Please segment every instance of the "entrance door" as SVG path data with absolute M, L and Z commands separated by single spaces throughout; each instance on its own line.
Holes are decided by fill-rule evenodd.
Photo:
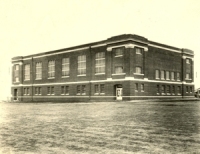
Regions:
M 18 93 L 17 89 L 14 89 L 14 100 L 18 100 L 18 98 L 17 95 L 18 97 Z
M 122 100 L 122 88 L 116 88 L 116 100 Z

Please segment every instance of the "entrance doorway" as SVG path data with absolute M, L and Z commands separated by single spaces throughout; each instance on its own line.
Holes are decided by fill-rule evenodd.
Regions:
M 123 90 L 122 85 L 116 85 L 116 100 L 122 100 L 123 92 Z
M 14 89 L 14 100 L 18 100 L 18 90 L 16 89 Z

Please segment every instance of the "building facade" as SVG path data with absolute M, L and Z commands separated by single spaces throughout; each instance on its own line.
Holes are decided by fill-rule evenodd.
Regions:
M 23 101 L 27 102 L 34 101 L 48 101 L 52 102 L 59 101 L 69 102 L 76 101 L 103 101 L 124 100 L 128 100 L 157 98 L 161 99 L 170 98 L 181 98 L 194 97 L 194 86 L 193 82 L 194 78 L 194 69 L 193 64 L 194 52 L 187 49 L 182 49 L 174 47 L 151 41 L 144 37 L 130 34 L 125 34 L 123 35 L 115 36 L 102 41 L 82 45 L 53 51 L 47 52 L 21 57 L 16 57 L 12 58 L 13 67 L 12 68 L 12 100 L 17 101 Z

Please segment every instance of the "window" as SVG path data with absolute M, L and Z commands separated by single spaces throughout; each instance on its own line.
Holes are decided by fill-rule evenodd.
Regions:
M 61 86 L 61 95 L 69 95 L 69 86 Z
M 174 72 L 171 72 L 171 80 L 174 80 Z
M 24 88 L 24 95 L 29 95 L 30 93 L 29 92 L 29 88 Z
M 115 74 L 119 74 L 123 73 L 123 67 L 121 66 L 116 66 L 115 69 Z
M 115 51 L 115 57 L 119 57 L 123 56 L 123 47 L 119 48 L 116 48 Z
M 190 79 L 190 74 L 188 73 L 186 73 L 186 79 Z
M 42 79 L 42 63 L 41 62 L 37 62 L 36 65 L 36 79 Z
M 53 60 L 51 61 L 49 61 L 48 64 L 48 77 L 50 78 L 54 78 L 55 76 L 55 61 Z
M 186 63 L 189 64 L 190 64 L 190 59 L 186 59 Z
M 180 74 L 181 73 L 177 72 L 177 81 L 180 81 Z
M 164 80 L 165 78 L 165 72 L 163 71 L 161 71 L 161 79 Z
M 78 85 L 77 88 L 77 95 L 86 95 L 86 86 L 84 85 Z
M 136 67 L 136 72 L 137 74 L 141 74 L 142 72 L 142 71 L 141 67 Z
M 193 89 L 194 88 L 190 87 L 190 93 L 193 93 Z
M 166 80 L 170 80 L 169 75 L 169 71 L 166 71 Z
M 54 95 L 55 94 L 54 91 L 54 87 L 47 87 L 47 94 L 50 95 Z
M 155 70 L 155 77 L 156 79 L 160 79 L 160 75 L 159 70 Z
M 172 86 L 172 93 L 174 96 L 175 92 L 175 86 Z
M 62 61 L 62 77 L 70 76 L 69 75 L 70 67 L 70 63 L 69 58 L 63 58 Z
M 181 87 L 179 85 L 177 88 L 177 94 L 180 95 L 181 93 Z
M 35 95 L 41 95 L 41 87 L 35 87 Z
M 144 92 L 144 84 L 141 84 L 141 92 Z
M 96 52 L 95 59 L 95 73 L 105 73 L 105 52 L 98 52 L 97 54 Z
M 190 92 L 189 91 L 189 87 L 187 85 L 186 87 L 186 93 Z
M 136 48 L 136 54 L 142 54 L 142 49 L 140 48 Z
M 104 88 L 105 90 L 104 85 L 105 84 L 101 84 L 99 85 L 95 85 L 94 89 L 95 87 L 95 94 L 104 94 L 105 92 Z
M 135 83 L 135 91 L 138 92 L 138 83 Z
M 170 85 L 167 85 L 166 90 L 166 92 L 169 96 L 170 92 Z
M 165 94 L 165 85 L 162 85 L 162 89 L 160 90 L 162 90 L 162 94 Z
M 159 93 L 160 95 L 160 88 L 158 84 L 156 90 L 158 95 Z
M 18 65 L 14 65 L 14 82 L 19 82 L 19 65 L 17 64 Z
M 25 66 L 24 75 L 24 80 L 30 80 L 30 64 L 26 64 Z
M 80 55 L 82 56 L 78 56 L 78 75 L 86 75 L 86 55 Z

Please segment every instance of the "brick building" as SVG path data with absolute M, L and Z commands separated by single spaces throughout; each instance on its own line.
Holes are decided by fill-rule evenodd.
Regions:
M 115 36 L 102 41 L 82 45 L 53 51 L 47 52 L 21 57 L 16 57 L 12 58 L 13 70 L 12 77 L 12 99 L 16 101 L 62 101 L 66 102 L 77 101 L 87 101 L 91 100 L 98 101 L 127 100 L 138 99 L 161 98 L 179 98 L 194 97 L 194 86 L 193 82 L 194 78 L 194 73 L 193 60 L 194 54 L 192 50 L 178 48 L 151 41 L 144 37 L 130 34 L 125 34 L 123 35 Z

